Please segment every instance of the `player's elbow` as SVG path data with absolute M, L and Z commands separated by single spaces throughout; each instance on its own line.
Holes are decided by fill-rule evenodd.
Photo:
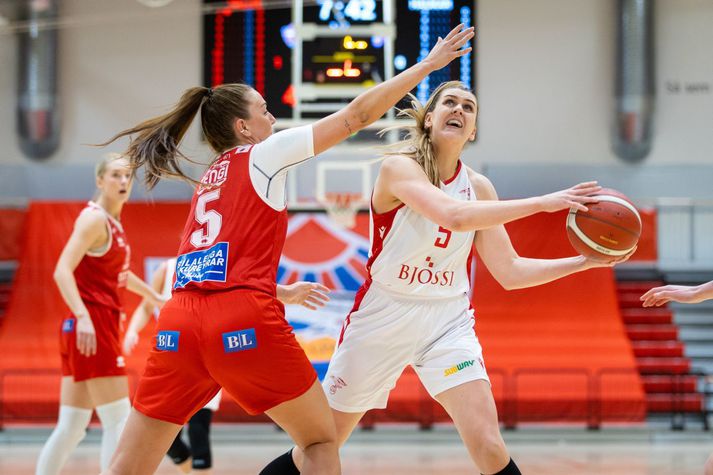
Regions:
M 466 215 L 460 205 L 454 205 L 445 209 L 441 217 L 442 222 L 439 224 L 448 229 L 455 232 L 465 232 L 473 230 L 473 227 L 469 223 Z
M 355 132 L 362 130 L 376 120 L 376 118 L 372 117 L 372 114 L 368 107 L 358 99 L 355 100 L 347 106 L 347 115 L 349 124 L 352 131 Z
M 507 258 L 499 260 L 497 263 L 491 263 L 488 269 L 495 280 L 507 291 L 523 289 L 529 286 L 527 281 L 521 277 L 521 273 L 517 267 L 517 257 L 513 258 Z
M 58 285 L 62 282 L 67 274 L 65 270 L 62 266 L 58 264 L 55 268 L 53 274 L 53 278 L 54 282 Z
M 526 285 L 509 275 L 506 274 L 495 277 L 498 283 L 502 286 L 504 290 L 509 291 L 521 289 L 526 287 Z
M 525 287 L 519 284 L 520 283 L 515 282 L 510 279 L 503 279 L 505 280 L 500 280 L 498 281 L 503 288 L 507 291 L 508 291 L 516 290 L 521 289 Z

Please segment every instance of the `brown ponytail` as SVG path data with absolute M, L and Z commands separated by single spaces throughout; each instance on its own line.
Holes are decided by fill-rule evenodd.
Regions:
M 384 155 L 406 155 L 415 160 L 421 167 L 431 183 L 436 187 L 440 187 L 440 177 L 436 158 L 430 136 L 430 130 L 425 128 L 426 113 L 433 111 L 443 91 L 447 89 L 456 88 L 471 92 L 469 88 L 459 81 L 449 81 L 441 84 L 433 92 L 424 107 L 412 93 L 408 95 L 411 104 L 411 108 L 399 110 L 398 117 L 407 117 L 413 119 L 414 125 L 396 126 L 387 128 L 378 132 L 382 136 L 389 131 L 394 130 L 406 131 L 405 139 L 389 146 Z
M 200 109 L 202 129 L 206 139 L 217 154 L 239 145 L 234 129 L 234 123 L 237 118 L 249 119 L 248 94 L 252 89 L 245 84 L 225 84 L 212 89 L 204 87 L 194 87 L 186 90 L 174 108 L 164 115 L 147 120 L 133 127 L 120 132 L 102 145 L 107 145 L 122 137 L 136 135 L 131 141 L 126 153 L 133 169 L 145 167 L 145 183 L 148 190 L 152 189 L 162 177 L 168 177 L 180 179 L 196 184 L 197 182 L 182 171 L 178 162 L 182 159 L 196 163 L 181 152 L 179 146 L 182 139 Z

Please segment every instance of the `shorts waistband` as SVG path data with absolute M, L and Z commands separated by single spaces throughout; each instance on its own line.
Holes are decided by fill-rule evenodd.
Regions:
M 370 288 L 373 288 L 382 293 L 383 293 L 396 300 L 415 301 L 436 301 L 441 303 L 461 299 L 465 297 L 467 300 L 468 296 L 466 293 L 461 293 L 456 295 L 444 296 L 419 295 L 417 294 L 403 294 L 395 292 L 384 285 L 376 281 L 372 281 Z

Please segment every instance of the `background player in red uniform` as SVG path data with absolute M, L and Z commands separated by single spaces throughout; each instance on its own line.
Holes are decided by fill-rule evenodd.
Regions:
M 125 287 L 159 306 L 163 303 L 158 294 L 129 270 L 130 249 L 119 219 L 122 208 L 130 196 L 133 173 L 127 159 L 117 154 L 109 154 L 96 168 L 97 199 L 89 203 L 76 220 L 73 231 L 57 262 L 54 277 L 61 294 L 72 314 L 62 322 L 60 333 L 62 373 L 59 416 L 56 427 L 40 453 L 36 470 L 37 475 L 58 474 L 71 452 L 83 438 L 93 410 L 96 410 L 102 425 L 101 466 L 106 467 L 115 448 L 124 423 L 129 413 L 128 384 L 119 337 L 119 328 L 121 311 L 120 290 Z
M 543 284 L 586 269 L 613 265 L 629 257 L 603 262 L 590 261 L 581 256 L 559 259 L 533 259 L 518 257 L 502 224 L 539 212 L 552 212 L 573 207 L 586 210 L 585 203 L 597 200 L 586 196 L 601 189 L 594 182 L 582 183 L 566 190 L 534 198 L 500 201 L 490 180 L 463 165 L 460 158 L 465 145 L 476 137 L 477 99 L 462 83 L 453 81 L 439 85 L 423 107 L 415 100 L 405 113 L 413 120 L 406 140 L 394 146 L 399 150 L 384 159 L 375 184 L 371 202 L 372 234 L 367 280 L 358 292 L 353 309 L 347 318 L 324 380 L 324 388 L 335 419 L 339 444 L 343 444 L 367 410 L 386 407 L 388 396 L 406 365 L 411 365 L 428 391 L 448 412 L 481 474 L 516 475 L 521 473 L 509 455 L 499 431 L 496 409 L 474 324 L 475 319 L 468 293 L 470 288 L 469 273 L 473 245 L 496 280 L 508 290 Z M 298 447 L 269 463 L 260 475 L 294 475 L 302 464 L 302 450 Z
M 188 438 L 190 445 L 184 443 L 181 429 L 168 450 L 167 454 L 182 473 L 190 473 L 192 469 L 199 473 L 206 475 L 211 473 L 212 463 L 212 454 L 210 440 L 210 427 L 214 410 L 218 410 L 221 396 L 220 391 L 215 397 L 193 415 L 188 422 Z M 313 310 L 325 305 L 329 298 L 326 294 L 330 290 L 318 283 L 306 282 L 297 282 L 287 285 L 277 285 L 277 298 L 285 304 L 297 304 Z M 137 308 L 133 314 L 125 335 L 123 343 L 124 352 L 127 356 L 132 352 L 138 341 L 140 332 L 146 325 L 153 315 L 158 319 L 158 309 L 149 301 L 144 300 Z M 151 287 L 165 299 L 170 299 L 176 259 L 172 258 L 161 263 L 151 278 Z
M 211 89 L 200 87 L 189 89 L 169 114 L 146 121 L 113 137 L 134 136 L 127 152 L 136 168 L 144 165 L 149 188 L 164 176 L 186 177 L 179 169 L 179 142 L 200 109 L 203 134 L 213 150 L 219 154 L 198 183 L 179 251 L 173 297 L 163 309 L 158 323 L 157 344 L 149 358 L 134 401 L 134 408 L 107 474 L 152 474 L 183 423 L 223 387 L 248 413 L 266 413 L 289 434 L 304 453 L 304 473 L 336 474 L 341 472 L 334 423 L 315 372 L 286 321 L 282 304 L 277 300 L 275 283 L 277 267 L 286 235 L 285 180 L 288 169 L 337 144 L 379 118 L 431 72 L 470 52 L 470 48 L 461 49 L 473 36 L 473 30 L 459 25 L 436 44 L 425 60 L 360 95 L 341 110 L 311 125 L 272 133 L 274 120 L 260 94 L 246 85 L 228 84 Z

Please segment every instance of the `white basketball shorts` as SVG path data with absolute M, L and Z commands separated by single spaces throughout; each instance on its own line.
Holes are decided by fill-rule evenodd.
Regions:
M 355 311 L 346 319 L 341 339 L 330 362 L 323 384 L 330 405 L 333 409 L 351 413 L 386 407 L 389 393 L 406 366 L 411 365 L 432 397 L 463 383 L 481 379 L 489 382 L 482 355 L 482 350 L 474 329 L 474 314 L 467 295 L 444 299 L 419 299 L 399 297 L 372 284 Z

